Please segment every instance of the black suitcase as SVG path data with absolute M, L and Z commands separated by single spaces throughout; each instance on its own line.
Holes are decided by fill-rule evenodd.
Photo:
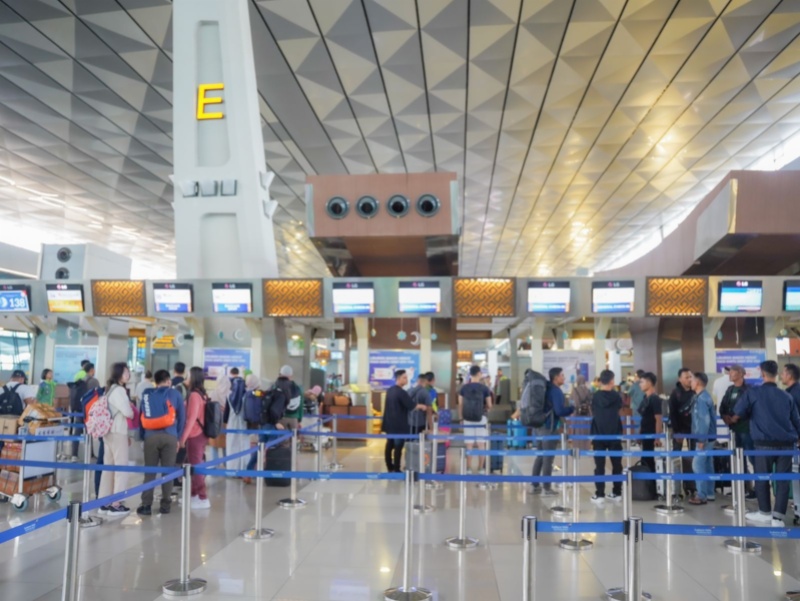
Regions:
M 652 480 L 639 480 L 634 477 L 632 486 L 631 497 L 633 501 L 654 501 L 657 497 L 656 481 Z M 631 467 L 630 471 L 634 473 L 652 473 L 651 467 L 639 462 Z
M 715 474 L 731 474 L 731 456 L 715 456 L 713 459 L 714 470 Z M 732 488 L 731 481 L 721 481 L 715 481 L 715 491 L 720 490 L 723 494 L 726 488 Z M 713 450 L 717 451 L 722 450 L 728 451 L 728 445 L 718 443 L 714 445 Z
M 498 472 L 502 473 L 503 469 L 504 457 L 500 455 L 495 456 L 490 456 L 490 473 Z M 504 450 L 504 442 L 501 440 L 491 440 L 490 443 L 490 449 L 493 451 L 500 450 Z
M 291 445 L 284 446 L 282 445 L 267 449 L 265 470 L 270 471 L 291 471 Z M 291 485 L 291 478 L 266 478 L 266 485 L 272 487 L 287 487 Z

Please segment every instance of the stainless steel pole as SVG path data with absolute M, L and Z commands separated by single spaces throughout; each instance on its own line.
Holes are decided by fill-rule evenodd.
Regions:
M 439 442 L 437 437 L 439 433 L 438 426 L 438 421 L 434 420 L 433 424 L 432 453 L 432 459 L 430 465 L 430 473 L 433 474 L 436 468 L 435 467 L 438 461 L 438 449 Z M 443 488 L 442 482 L 428 480 L 424 486 L 429 490 L 439 490 Z M 446 463 L 446 454 L 445 456 L 445 465 Z M 446 453 L 446 446 L 445 448 L 445 455 Z
M 82 503 L 88 503 L 91 499 L 91 488 L 94 472 L 88 469 L 84 470 L 83 477 Z M 103 523 L 102 518 L 91 516 L 85 511 L 80 518 L 80 524 L 81 528 L 86 528 L 97 527 Z M 91 462 L 91 456 L 92 440 L 90 434 L 85 434 L 84 464 L 88 466 Z
M 628 521 L 628 537 L 626 544 L 628 549 L 629 563 L 629 570 L 627 576 L 627 586 L 629 593 L 629 598 L 637 600 L 642 599 L 641 563 L 641 542 L 643 535 L 643 520 L 639 517 L 630 517 Z
M 69 506 L 67 515 L 68 525 L 66 541 L 64 570 L 61 599 L 63 601 L 75 601 L 77 597 L 78 569 L 78 556 L 79 550 L 80 528 L 81 504 L 77 502 L 72 502 Z
M 451 548 L 456 549 L 467 549 L 476 547 L 479 541 L 476 539 L 467 537 L 465 533 L 467 488 L 465 479 L 459 482 L 459 532 L 457 537 L 453 537 L 446 539 L 445 543 Z M 461 448 L 461 454 L 460 467 L 462 476 L 466 475 L 467 469 L 467 461 L 466 448 Z
M 731 504 L 722 506 L 722 510 L 728 515 L 735 517 L 736 508 L 737 502 L 738 504 L 735 482 L 731 482 Z M 737 470 L 736 464 L 735 451 L 736 447 L 735 432 L 731 430 L 729 433 L 728 450 L 735 454 L 731 456 L 731 474 L 739 473 Z
M 523 553 L 523 560 L 522 601 L 531 601 L 531 575 L 533 547 L 533 541 L 536 537 L 537 519 L 535 516 L 523 516 L 522 521 Z
M 630 470 L 631 464 L 631 457 L 630 453 L 632 450 L 632 439 L 629 437 L 632 431 L 631 424 L 632 426 L 632 416 L 626 416 L 626 422 L 625 435 L 627 436 L 625 440 L 626 444 L 626 450 L 629 452 L 626 456 L 626 468 Z
M 297 451 L 298 444 L 297 437 L 297 431 L 293 429 L 291 440 L 291 471 L 292 471 L 290 483 L 290 497 L 283 499 L 278 502 L 279 506 L 290 509 L 300 507 L 307 503 L 303 500 L 298 498 L 297 493 L 297 481 L 295 474 L 297 471 L 297 460 L 298 462 Z
M 568 487 L 566 482 L 562 482 L 561 487 L 561 499 L 559 504 L 553 505 L 550 509 L 554 517 L 566 517 L 572 514 L 572 510 L 568 505 Z M 562 476 L 568 476 L 568 465 L 569 457 L 566 453 L 561 456 L 561 470 Z M 561 433 L 561 450 L 565 452 L 568 448 L 567 437 L 567 433 Z
M 273 529 L 265 529 L 262 527 L 263 517 L 263 496 L 264 478 L 259 475 L 256 479 L 255 520 L 255 524 L 254 528 L 243 531 L 240 535 L 247 540 L 255 541 L 268 539 L 275 535 Z M 265 468 L 264 464 L 265 460 L 266 443 L 259 441 L 258 446 L 258 451 L 257 464 L 256 468 L 258 472 L 263 472 Z
M 734 492 L 735 514 L 735 526 L 740 527 L 745 526 L 745 513 L 746 509 L 745 494 L 745 484 L 743 480 L 732 481 L 732 488 Z M 761 551 L 761 545 L 752 541 L 748 541 L 746 537 L 737 537 L 734 539 L 725 540 L 724 544 L 729 550 L 746 553 L 755 553 Z M 745 460 L 743 448 L 736 448 L 734 457 L 735 469 L 738 474 L 745 474 Z
M 345 467 L 338 460 L 338 415 L 333 413 L 332 420 L 332 431 L 333 435 L 332 440 L 332 447 L 333 459 L 327 468 L 331 471 L 337 471 Z
M 684 508 L 680 505 L 674 503 L 675 492 L 674 491 L 674 482 L 671 477 L 666 479 L 665 484 L 665 500 L 663 504 L 656 505 L 654 508 L 656 512 L 662 515 L 675 515 L 684 513 Z M 672 428 L 668 426 L 665 429 L 665 449 L 667 453 L 672 453 Z M 666 466 L 665 473 L 671 476 L 673 473 L 673 458 L 667 455 L 666 460 Z
M 577 447 L 573 449 L 573 475 L 575 478 L 573 494 L 573 507 L 572 512 L 573 518 L 573 522 L 578 522 L 580 513 L 580 488 L 577 479 L 579 475 L 580 451 Z M 559 544 L 561 548 L 569 550 L 578 551 L 591 549 L 593 546 L 593 542 L 580 538 L 576 532 L 571 539 L 566 538 L 561 540 Z
M 425 467 L 426 447 L 426 439 L 424 431 L 419 433 L 418 481 L 418 501 L 413 508 L 415 513 L 424 514 L 430 513 L 435 509 L 431 506 L 426 504 L 425 499 L 425 483 L 421 476 L 426 471 Z
M 320 472 L 322 468 L 322 446 L 323 448 L 322 439 L 322 418 L 319 418 L 317 425 L 317 434 L 316 441 L 317 445 L 316 449 L 315 470 L 316 472 Z
M 609 599 L 613 601 L 627 601 L 629 597 L 628 594 L 628 579 L 630 560 L 630 553 L 626 539 L 623 545 L 623 586 L 606 590 L 606 594 Z M 632 498 L 633 473 L 629 470 L 625 470 L 626 480 L 623 484 L 623 520 L 627 525 L 631 516 Z M 645 592 L 641 592 L 640 601 L 648 601 L 652 598 L 651 594 Z

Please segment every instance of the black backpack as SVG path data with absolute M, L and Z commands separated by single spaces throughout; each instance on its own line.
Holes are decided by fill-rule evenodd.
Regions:
M 223 411 L 219 403 L 211 400 L 207 397 L 204 397 L 205 404 L 204 411 L 204 418 L 203 431 L 205 436 L 210 439 L 216 438 L 221 434 L 223 419 Z
M 69 383 L 68 386 L 70 394 L 70 410 L 73 412 L 83 412 L 84 408 L 83 409 L 82 399 L 88 391 L 88 385 L 86 380 L 82 379 L 77 381 Z
M 485 404 L 484 386 L 471 384 L 465 386 L 462 390 L 462 396 L 464 400 L 462 411 L 462 419 L 466 421 L 479 422 L 483 419 Z
M 22 414 L 24 409 L 22 399 L 17 390 L 19 385 L 18 385 L 10 389 L 8 385 L 4 385 L 0 394 L 0 415 L 13 415 L 18 416 Z
M 276 384 L 269 390 L 265 394 L 262 401 L 262 416 L 260 421 L 262 425 L 275 425 L 283 418 L 290 399 L 289 394 L 287 394 L 286 389 Z
M 546 395 L 550 382 L 541 374 L 533 370 L 526 370 L 525 383 L 520 404 L 521 421 L 524 426 L 538 428 L 543 426 L 552 412 L 552 407 L 548 408 Z

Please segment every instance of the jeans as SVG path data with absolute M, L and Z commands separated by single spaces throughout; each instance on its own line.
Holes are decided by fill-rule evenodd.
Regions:
M 695 474 L 713 474 L 714 470 L 713 457 L 696 455 L 692 461 L 692 469 Z M 698 480 L 696 483 L 697 496 L 703 500 L 713 499 L 715 496 L 714 482 L 710 480 Z
M 767 514 L 772 513 L 774 518 L 783 520 L 787 509 L 790 486 L 790 481 L 777 481 L 774 509 L 771 505 L 771 492 L 770 488 L 771 482 L 759 480 L 755 485 L 758 500 L 759 512 Z M 762 474 L 777 473 L 791 473 L 792 467 L 792 456 L 758 456 L 754 457 L 756 473 Z M 756 450 L 796 450 L 793 444 L 782 446 L 765 447 L 756 445 Z
M 612 441 L 596 440 L 592 442 L 594 451 L 622 451 L 622 444 L 618 441 Z M 605 476 L 606 457 L 594 457 L 595 465 L 595 476 Z M 622 475 L 622 457 L 612 457 L 610 459 L 612 466 L 612 475 Z M 596 497 L 605 497 L 605 482 L 596 482 Z M 612 488 L 613 494 L 619 496 L 622 494 L 622 482 L 614 482 Z
M 105 446 L 102 437 L 99 442 L 96 465 L 104 465 Z M 99 494 L 100 484 L 103 472 L 97 469 L 94 474 L 95 486 L 95 490 L 96 498 L 99 498 Z
M 178 438 L 165 432 L 153 432 L 148 434 L 144 442 L 144 466 L 162 466 L 166 468 L 174 468 L 178 449 Z M 173 485 L 173 480 L 162 483 L 161 507 L 165 509 L 170 508 Z M 142 492 L 141 503 L 144 507 L 152 505 L 154 497 L 154 488 Z M 144 484 L 148 483 L 155 479 L 155 474 L 149 473 L 144 476 Z
M 554 459 L 554 456 L 536 456 L 532 472 L 532 477 L 543 476 L 548 477 L 552 475 Z M 540 451 L 552 451 L 557 449 L 559 445 L 559 441 L 555 440 L 536 440 L 536 449 Z M 553 433 L 549 427 L 534 428 L 534 436 L 551 436 Z M 542 487 L 546 490 L 550 490 L 552 486 L 550 483 L 545 483 Z M 540 484 L 534 483 L 534 488 L 538 488 Z
M 385 449 L 385 461 L 388 472 L 401 472 L 401 464 L 402 454 L 405 443 L 405 439 L 387 439 Z

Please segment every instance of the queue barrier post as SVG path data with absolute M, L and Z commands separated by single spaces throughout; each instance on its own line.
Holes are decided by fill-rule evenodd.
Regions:
M 322 417 L 318 417 L 316 427 L 317 431 L 316 442 L 315 471 L 319 473 L 322 469 L 322 450 L 323 444 L 322 437 L 323 429 L 322 422 Z
M 241 536 L 246 540 L 252 541 L 265 540 L 273 537 L 275 533 L 273 529 L 266 529 L 262 527 L 263 517 L 263 498 L 264 478 L 260 476 L 256 478 L 255 513 L 254 528 L 248 529 L 242 532 Z M 266 445 L 264 441 L 259 441 L 258 446 L 258 453 L 256 470 L 260 472 L 264 471 Z
M 85 503 L 89 502 L 91 498 L 91 486 L 94 474 L 92 470 L 86 469 L 83 474 L 82 502 Z M 99 517 L 89 515 L 87 511 L 80 516 L 80 528 L 90 528 L 99 526 L 103 523 L 103 519 Z M 87 433 L 85 436 L 84 460 L 84 464 L 88 465 L 91 461 L 92 437 Z
M 473 538 L 467 537 L 465 533 L 466 523 L 466 504 L 467 490 L 466 481 L 462 480 L 459 484 L 459 529 L 458 536 L 448 538 L 445 542 L 450 548 L 461 550 L 475 548 L 478 544 L 478 540 Z M 467 470 L 467 461 L 466 448 L 461 448 L 460 463 L 460 472 L 462 476 L 466 474 Z
M 75 601 L 77 598 L 78 580 L 78 560 L 80 533 L 81 517 L 81 504 L 78 502 L 72 502 L 69 506 L 67 512 L 68 529 L 67 530 L 64 569 L 61 598 L 62 601 Z
M 418 473 L 418 496 L 417 503 L 413 508 L 414 512 L 418 514 L 425 514 L 433 512 L 434 508 L 430 505 L 427 505 L 425 501 L 425 488 L 424 481 L 420 476 L 425 473 L 426 455 L 426 439 L 424 431 L 419 433 Z M 408 466 L 410 471 L 413 466 Z M 431 461 L 436 460 L 432 456 Z M 433 445 L 435 448 L 435 440 Z
M 438 447 L 439 443 L 437 438 L 439 434 L 438 426 L 438 422 L 435 418 L 433 423 L 432 458 L 429 468 L 429 473 L 433 474 L 435 470 L 435 467 L 438 461 Z M 427 480 L 425 483 L 425 488 L 429 490 L 439 490 L 443 488 L 443 484 L 440 482 L 432 480 Z
M 745 484 L 743 480 L 738 479 L 732 482 L 734 492 L 735 514 L 735 526 L 740 527 L 745 527 Z M 748 541 L 746 537 L 742 536 L 727 540 L 723 543 L 727 549 L 731 551 L 745 553 L 758 553 L 761 549 L 761 545 L 752 541 Z M 743 448 L 736 448 L 734 459 L 736 473 L 745 474 L 745 460 Z
M 535 549 L 534 543 L 537 533 L 537 518 L 534 516 L 525 516 L 522 518 L 523 558 L 522 591 L 522 601 L 531 601 L 532 567 L 535 561 L 534 557 Z
M 674 481 L 669 476 L 665 481 L 665 499 L 663 504 L 656 505 L 654 508 L 657 513 L 668 516 L 683 514 L 684 510 L 683 506 L 675 503 Z M 668 453 L 672 452 L 672 430 L 669 426 L 665 428 L 665 449 Z M 673 459 L 667 455 L 666 460 L 666 468 L 665 473 L 671 476 L 673 473 Z
M 643 536 L 643 519 L 640 517 L 631 517 L 627 520 L 625 529 L 627 538 L 626 545 L 628 552 L 629 559 L 628 572 L 626 576 L 626 581 L 628 592 L 628 598 L 635 600 L 643 599 L 641 575 L 641 543 Z
M 623 586 L 609 589 L 606 592 L 607 597 L 613 601 L 628 601 L 629 597 L 628 592 L 628 576 L 630 568 L 630 552 L 626 539 L 623 544 Z M 624 471 L 626 479 L 623 483 L 623 521 L 626 525 L 631 517 L 633 477 L 633 473 L 629 468 Z M 640 601 L 650 601 L 652 598 L 651 594 L 642 591 L 640 597 Z M 631 595 L 631 599 L 636 598 Z
M 736 516 L 736 507 L 738 502 L 737 497 L 737 488 L 735 482 L 731 482 L 731 504 L 722 506 L 721 509 L 728 515 L 734 517 Z M 735 432 L 731 430 L 729 433 L 728 449 L 735 455 L 731 458 L 731 474 L 739 474 L 735 454 L 736 446 L 735 436 Z
M 292 509 L 304 506 L 306 501 L 297 497 L 297 479 L 292 475 L 290 482 L 290 497 L 279 500 L 278 505 L 283 508 Z M 297 448 L 298 444 L 297 437 L 297 431 L 293 429 L 291 440 L 291 472 L 297 472 Z
M 345 466 L 338 461 L 338 415 L 333 413 L 332 420 L 332 430 L 333 434 L 332 449 L 332 453 L 333 457 L 331 463 L 329 463 L 327 467 L 329 471 L 336 471 L 340 470 Z
M 391 588 L 384 591 L 384 601 L 429 601 L 432 597 L 432 593 L 427 589 L 416 587 L 411 587 L 409 573 L 411 560 L 412 530 L 413 514 L 412 510 L 413 494 L 413 473 L 409 468 L 405 473 L 405 500 L 404 507 L 405 511 L 404 526 L 403 571 L 403 578 L 401 587 Z
M 488 491 L 495 490 L 499 488 L 499 484 L 495 482 L 491 482 L 487 481 L 478 483 L 477 486 L 480 490 L 484 491 Z M 488 477 L 491 476 L 491 461 L 492 457 L 488 455 L 484 457 L 484 475 Z M 487 449 L 491 450 L 491 443 L 487 443 Z M 491 430 L 489 430 L 489 435 L 491 435 Z
M 572 514 L 572 510 L 568 505 L 568 500 L 567 483 L 562 481 L 561 488 L 561 498 L 560 503 L 553 505 L 550 509 L 554 517 L 566 518 Z M 561 456 L 561 467 L 562 475 L 565 476 L 568 474 L 568 463 L 569 457 L 566 453 Z M 561 447 L 562 451 L 567 451 L 567 433 L 561 433 Z
M 573 448 L 573 475 L 576 478 L 573 493 L 573 503 L 572 514 L 574 523 L 579 521 L 580 507 L 580 488 L 577 482 L 577 478 L 579 474 L 580 452 L 580 448 Z M 581 539 L 579 533 L 574 533 L 571 538 L 564 538 L 559 542 L 559 546 L 563 549 L 575 551 L 587 550 L 593 548 L 593 544 L 590 540 Z
M 182 509 L 181 514 L 182 518 L 181 531 L 180 562 L 180 578 L 166 582 L 162 588 L 163 596 L 176 597 L 191 596 L 203 593 L 207 587 L 207 582 L 202 579 L 195 579 L 191 578 L 189 566 L 190 562 L 190 554 L 189 545 L 191 521 L 191 485 L 192 467 L 189 463 L 183 466 Z
M 632 439 L 628 436 L 625 441 L 626 445 L 626 449 L 628 452 L 626 455 L 626 468 L 629 469 L 631 468 L 631 456 L 630 452 L 632 451 Z M 632 435 L 632 416 L 626 416 L 626 425 L 624 433 L 627 435 Z

